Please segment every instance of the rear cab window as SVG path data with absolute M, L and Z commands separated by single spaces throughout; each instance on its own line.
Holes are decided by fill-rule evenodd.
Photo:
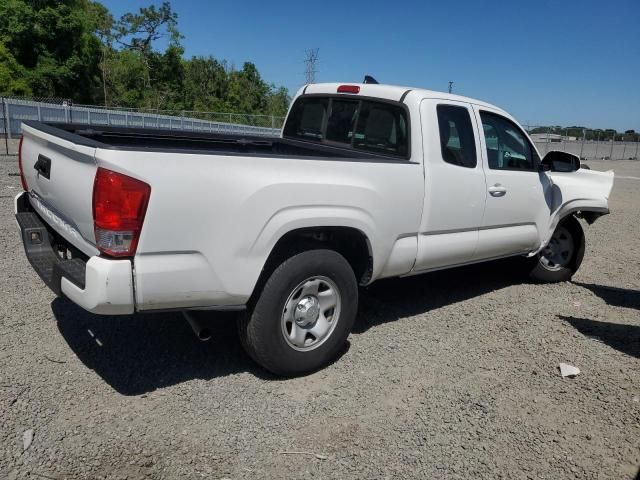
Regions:
M 409 141 L 409 125 L 407 109 L 399 103 L 366 98 L 361 99 L 342 96 L 310 96 L 300 96 L 293 105 L 283 131 L 284 137 L 314 142 L 382 155 L 408 159 L 410 154 Z

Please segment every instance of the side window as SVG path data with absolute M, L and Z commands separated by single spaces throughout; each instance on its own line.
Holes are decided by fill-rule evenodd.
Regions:
M 513 170 L 520 170 L 531 171 L 535 169 L 537 157 L 529 142 L 520 129 L 511 121 L 501 116 L 491 113 L 485 112 L 481 112 L 481 116 L 487 149 L 488 164 L 490 169 Z
M 445 105 L 437 105 L 437 111 L 442 157 L 445 162 L 464 167 L 473 168 L 477 166 L 477 160 L 475 140 L 469 112 L 467 108 L 459 106 Z

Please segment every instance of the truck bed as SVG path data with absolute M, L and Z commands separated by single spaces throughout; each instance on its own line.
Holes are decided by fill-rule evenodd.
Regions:
M 44 132 L 83 146 L 95 148 L 135 151 L 153 151 L 227 155 L 260 156 L 305 157 L 326 159 L 339 158 L 371 160 L 376 159 L 390 159 L 386 156 L 285 138 L 203 132 L 192 132 L 150 128 L 136 128 L 108 126 L 90 126 L 78 124 L 56 123 L 46 123 L 35 121 L 25 121 L 24 124 Z

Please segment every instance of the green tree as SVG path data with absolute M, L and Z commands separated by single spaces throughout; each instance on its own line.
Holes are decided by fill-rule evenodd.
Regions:
M 283 87 L 277 88 L 272 84 L 270 88 L 271 91 L 268 97 L 267 113 L 271 115 L 281 117 L 285 116 L 288 110 L 289 104 L 291 100 L 288 94 L 287 89 Z
M 24 68 L 16 60 L 3 43 L 0 43 L 0 95 L 7 95 L 28 96 L 32 94 L 31 90 L 28 83 L 28 78 Z
M 24 69 L 25 74 L 24 79 L 30 91 L 37 96 L 54 96 L 73 97 L 80 101 L 92 101 L 97 84 L 100 43 L 94 33 L 96 25 L 90 13 L 91 2 L 87 0 L 43 0 L 27 2 L 23 0 L 1 0 L 0 5 L 0 40 L 5 46 L 7 51 Z
M 262 79 L 255 65 L 250 62 L 244 62 L 242 70 L 234 71 L 229 72 L 229 85 L 226 100 L 228 111 L 242 113 L 260 113 L 265 111 L 267 103 L 266 98 L 269 91 L 269 87 Z
M 153 47 L 154 42 L 164 37 L 170 37 L 171 46 L 178 47 L 182 37 L 177 28 L 177 14 L 173 12 L 170 3 L 166 1 L 158 9 L 153 5 L 139 9 L 138 13 L 125 13 L 115 25 L 114 38 L 117 43 L 128 49 L 139 53 L 147 69 L 146 87 L 150 87 L 152 78 L 151 70 L 155 54 Z
M 184 93 L 183 89 L 185 73 L 182 59 L 183 51 L 182 47 L 175 45 L 170 45 L 163 54 L 153 54 L 149 56 L 149 64 L 152 75 L 153 88 L 151 90 L 152 94 L 146 106 L 152 108 L 161 110 L 165 109 L 176 110 L 184 109 Z
M 226 63 L 217 61 L 214 57 L 194 57 L 189 60 L 185 60 L 183 64 L 185 73 L 183 89 L 184 89 L 184 99 L 185 109 L 190 110 L 196 110 L 214 112 L 221 112 L 226 108 L 225 99 L 227 95 L 229 85 L 226 67 Z
M 287 90 L 265 82 L 254 64 L 246 61 L 240 71 L 210 56 L 185 59 L 178 27 L 178 19 L 169 2 L 138 9 L 136 13 L 125 13 L 116 21 L 106 7 L 93 0 L 0 0 L 0 93 L 7 95 L 28 95 L 71 98 L 78 103 L 178 111 L 183 110 L 216 111 L 283 116 L 290 101 Z M 167 39 L 168 46 L 161 51 L 157 45 Z

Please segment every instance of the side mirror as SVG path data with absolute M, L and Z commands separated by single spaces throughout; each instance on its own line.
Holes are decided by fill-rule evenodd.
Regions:
M 540 169 L 541 171 L 562 172 L 573 172 L 579 170 L 581 165 L 579 157 L 570 153 L 559 151 L 549 151 L 541 161 Z

